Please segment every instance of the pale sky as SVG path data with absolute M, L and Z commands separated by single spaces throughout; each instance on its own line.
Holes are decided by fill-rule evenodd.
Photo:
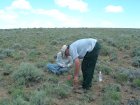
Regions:
M 95 28 L 93 27 L 100 28 L 140 28 L 140 0 L 0 0 L 0 29 L 21 28 L 60 28 L 65 27 L 63 28 L 71 27 L 75 28 L 80 27 L 84 27 Z

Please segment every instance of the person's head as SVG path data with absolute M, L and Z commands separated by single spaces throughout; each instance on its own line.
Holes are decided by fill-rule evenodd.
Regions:
M 64 57 L 65 55 L 65 57 L 69 56 L 69 45 L 67 46 L 68 45 L 63 45 L 61 49 L 62 56 Z

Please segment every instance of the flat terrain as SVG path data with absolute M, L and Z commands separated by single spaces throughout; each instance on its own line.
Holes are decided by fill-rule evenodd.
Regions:
M 0 32 L 0 105 L 136 105 L 140 105 L 140 29 L 120 29 L 89 28 L 39 28 L 35 28 L 31 29 L 1 29 Z M 54 55 L 58 52 L 63 44 L 69 44 L 76 40 L 82 38 L 94 38 L 98 39 L 102 46 L 102 47 L 94 75 L 93 84 L 91 89 L 85 93 L 74 93 L 72 90 L 72 79 L 67 81 L 67 75 L 71 74 L 73 77 L 74 65 L 69 72 L 58 76 L 49 72 L 46 67 L 46 63 L 55 63 Z M 100 83 L 98 80 L 98 75 L 99 71 L 102 71 L 103 77 L 103 81 Z M 82 73 L 80 73 L 80 77 L 79 86 L 82 79 Z

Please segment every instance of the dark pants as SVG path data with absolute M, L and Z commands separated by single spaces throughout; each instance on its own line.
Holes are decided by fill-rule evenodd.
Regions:
M 83 77 L 83 81 L 82 85 L 83 89 L 89 89 L 90 88 L 92 84 L 92 80 L 94 72 L 95 67 L 99 53 L 101 47 L 99 43 L 97 41 L 94 48 L 91 52 L 87 52 L 87 53 L 84 58 L 82 64 L 82 69 Z

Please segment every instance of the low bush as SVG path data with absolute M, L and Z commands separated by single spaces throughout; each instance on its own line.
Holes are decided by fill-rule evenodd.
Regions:
M 15 50 L 11 49 L 5 49 L 1 52 L 8 57 L 11 57 L 13 53 Z
M 85 94 L 81 94 L 81 95 L 78 99 L 82 105 L 87 105 L 87 104 L 92 102 L 95 101 L 96 97 L 96 95 L 92 92 L 88 92 Z
M 82 102 L 76 101 L 75 101 L 72 100 L 68 102 L 68 105 L 87 105 L 83 103 Z
M 121 90 L 121 86 L 118 84 L 108 84 L 105 88 L 104 90 L 105 92 L 112 91 L 120 92 Z
M 11 104 L 10 103 L 9 99 L 5 98 L 7 99 L 4 99 L 0 100 L 0 105 L 13 105 Z
M 70 90 L 71 90 L 69 86 L 64 85 L 60 85 L 55 88 L 54 89 L 54 95 L 55 93 L 57 97 L 61 99 L 66 98 L 69 96 L 70 92 Z
M 130 47 L 131 43 L 130 45 L 131 39 L 131 38 L 123 34 L 121 35 L 120 36 L 115 38 L 116 40 L 116 47 L 121 51 L 126 50 L 130 50 L 131 46 Z
M 120 85 L 116 84 L 109 84 L 109 85 L 105 87 L 103 95 L 103 99 L 102 97 L 103 101 L 103 105 L 120 105 L 121 101 L 121 96 L 120 89 Z
M 110 55 L 112 51 L 111 47 L 110 47 L 106 45 L 102 45 L 101 51 L 100 54 L 104 56 L 109 56 Z
M 132 58 L 133 57 L 138 56 L 140 56 L 140 47 L 133 49 L 131 53 Z
M 112 72 L 112 68 L 106 65 L 102 64 L 98 64 L 96 68 L 98 72 L 99 71 L 100 71 L 105 74 L 108 75 Z
M 58 84 L 59 80 L 58 79 L 59 77 L 55 75 L 51 74 L 53 75 L 50 74 L 47 78 L 47 81 L 50 83 L 54 84 Z
M 110 61 L 116 61 L 118 58 L 117 51 L 114 49 L 110 55 L 109 58 L 110 56 Z
M 140 66 L 140 56 L 136 56 L 132 58 L 132 66 L 137 67 L 139 68 Z
M 35 65 L 39 68 L 44 68 L 47 63 L 46 61 L 38 61 Z M 46 69 L 46 68 L 45 67 L 45 69 Z
M 11 64 L 4 64 L 3 69 L 3 75 L 6 76 L 12 73 L 14 68 Z
M 0 59 L 0 68 L 4 68 L 3 67 L 5 64 L 2 59 L 1 61 Z
M 139 68 L 140 66 L 140 47 L 136 47 L 138 48 L 133 49 L 131 53 L 132 58 L 133 56 L 132 61 L 132 66 L 137 67 Z
M 12 100 L 12 105 L 31 105 L 29 102 L 25 101 L 23 97 L 20 96 Z
M 116 73 L 116 81 L 119 83 L 123 83 L 128 81 L 128 77 L 127 74 L 120 73 Z
M 12 46 L 13 49 L 16 49 L 21 50 L 22 49 L 22 45 L 19 43 L 14 43 Z
M 42 89 L 42 91 L 36 91 L 38 90 L 34 91 L 32 95 L 30 100 L 31 104 L 32 105 L 48 105 L 45 99 L 46 97 L 45 93 Z
M 14 86 L 13 87 L 11 86 L 8 91 L 8 93 L 13 97 L 11 98 L 23 97 L 24 96 L 24 92 L 23 88 Z
M 130 69 L 130 68 L 119 67 L 116 69 L 116 73 L 115 71 L 113 75 L 114 77 L 118 83 L 127 83 L 129 81 L 130 82 L 134 80 L 132 79 L 138 78 L 140 73 L 139 70 Z
M 41 52 L 35 49 L 32 49 L 28 54 L 28 59 L 31 61 L 35 60 L 40 54 L 41 56 Z
M 104 39 L 105 41 L 106 42 L 110 45 L 114 47 L 116 47 L 117 46 L 115 40 L 112 38 L 108 38 Z
M 49 82 L 45 83 L 44 88 L 45 91 L 47 96 L 58 98 L 60 99 L 67 98 L 70 93 L 71 89 L 71 87 L 66 85 L 67 84 L 61 83 L 55 83 L 55 84 L 48 81 Z
M 52 45 L 58 45 L 60 43 L 56 40 L 53 40 L 49 43 Z
M 43 72 L 37 68 L 32 64 L 28 63 L 21 63 L 19 69 L 16 71 L 14 71 L 12 76 L 15 82 L 20 85 L 30 85 L 31 83 L 35 83 L 40 81 L 43 80 Z
M 3 59 L 7 57 L 5 54 L 0 54 L 0 59 Z
M 21 52 L 17 51 L 12 54 L 12 58 L 14 58 L 14 60 L 18 60 L 23 58 L 24 56 L 25 55 Z
M 134 79 L 133 81 L 133 85 L 136 87 L 140 87 L 140 79 Z
M 0 59 L 2 59 L 8 57 L 12 57 L 12 55 L 15 51 L 15 50 L 7 48 L 8 49 L 0 49 Z

